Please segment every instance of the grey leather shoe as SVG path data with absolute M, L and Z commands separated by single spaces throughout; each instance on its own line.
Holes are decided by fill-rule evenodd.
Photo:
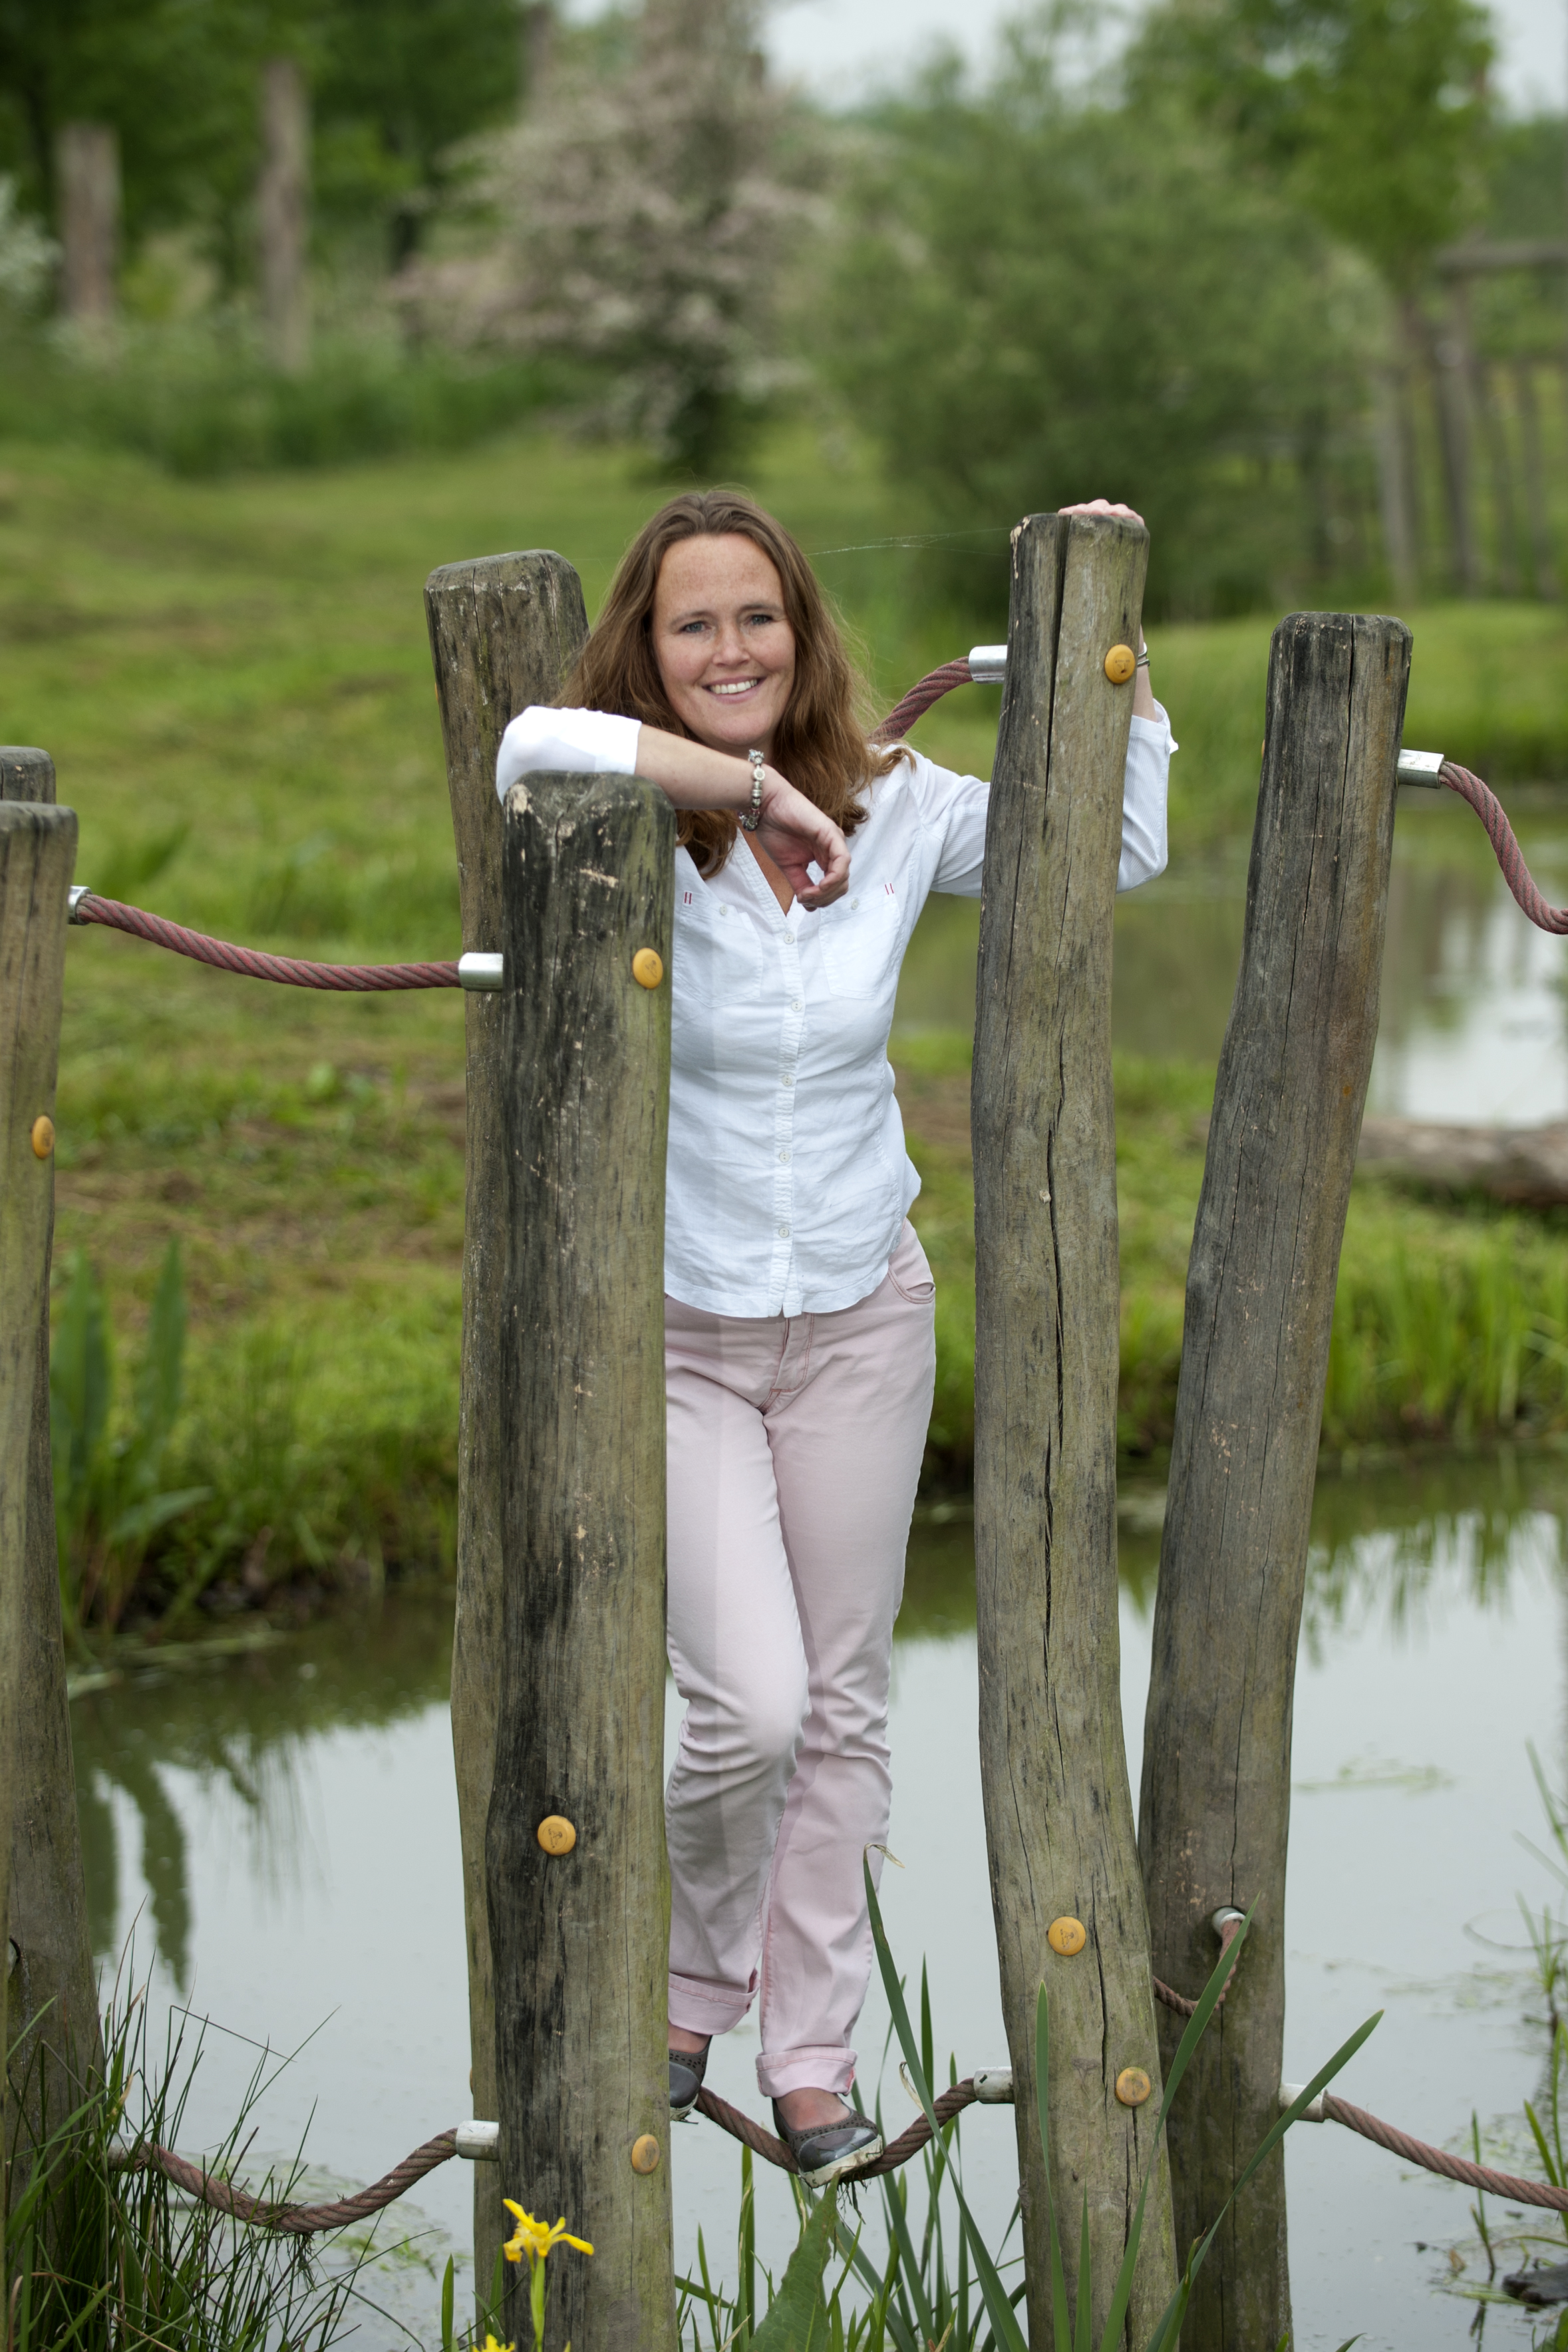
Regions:
M 706 2044 L 700 2052 L 691 2053 L 668 2050 L 670 2108 L 673 2120 L 683 2120 L 691 2113 L 703 2083 L 710 2044 Z
M 810 2186 L 822 2187 L 856 2173 L 883 2155 L 884 2143 L 882 2135 L 869 2120 L 852 2112 L 841 2124 L 795 2130 L 785 2122 L 776 2100 L 772 2108 L 776 2130 L 792 2153 L 801 2178 Z

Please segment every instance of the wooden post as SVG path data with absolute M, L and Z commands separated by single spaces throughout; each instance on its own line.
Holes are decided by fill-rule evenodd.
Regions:
M 1377 1018 L 1399 746 L 1409 664 L 1410 633 L 1396 620 L 1310 613 L 1288 617 L 1274 633 L 1269 677 L 1267 737 L 1250 865 L 1242 966 L 1222 1054 L 1189 1272 L 1173 1455 L 1155 1612 L 1139 1826 L 1156 1973 L 1189 1997 L 1200 1990 L 1218 1955 L 1209 1919 L 1219 1906 L 1259 1907 L 1235 1984 L 1200 2048 L 1168 2125 L 1178 2243 L 1185 2247 L 1214 2219 L 1239 2170 L 1277 2116 L 1284 2020 L 1284 1904 L 1294 1671 L 1338 1260 Z M 1236 2204 L 1198 2281 L 1182 2336 L 1186 2352 L 1272 2352 L 1291 2326 L 1282 2158 L 1277 2154 Z M 1181 2021 L 1166 2014 L 1160 2027 L 1168 2055 Z
M 473 2114 L 487 2120 L 497 2116 L 493 1995 L 485 1877 L 485 1839 L 494 1760 L 500 1633 L 500 1285 L 507 1248 L 506 1167 L 501 1105 L 506 1066 L 500 995 L 475 992 L 465 1000 L 467 1134 L 455 1619 L 452 1684 L 453 1732 L 463 1853 L 469 1984 Z M 443 567 L 430 576 L 424 593 L 442 720 L 459 879 L 463 950 L 499 951 L 502 940 L 501 851 L 503 820 L 494 780 L 500 738 L 510 719 L 531 703 L 552 701 L 588 631 L 580 585 L 574 569 L 554 553 L 530 551 Z M 487 2297 L 507 2224 L 497 2167 L 474 2167 L 476 2285 L 481 2304 Z
M 982 1775 L 1006 2021 L 1014 2074 L 1031 2342 L 1051 2341 L 1045 2185 L 1033 2091 L 1036 2000 L 1042 1979 L 1050 1992 L 1052 2043 L 1051 2177 L 1071 2281 L 1077 2270 L 1082 2199 L 1090 2204 L 1095 2337 L 1103 2326 L 1159 2107 L 1159 2069 L 1148 1944 L 1120 1710 L 1115 1503 L 1119 1287 L 1111 1044 L 1112 927 L 1133 683 L 1111 684 L 1103 662 L 1115 645 L 1136 648 L 1148 543 L 1140 524 L 1039 515 L 1014 532 L 1008 670 L 987 836 L 973 1093 L 977 1265 L 976 1527 Z M 1128 2326 L 1144 2341 L 1176 2284 L 1169 2190 L 1162 2158 L 1151 2197 Z M 1064 1914 L 1082 1922 L 1089 1940 L 1078 1958 L 1059 1957 L 1047 1931 Z M 1147 2072 L 1154 2094 L 1142 2106 L 1117 2103 L 1116 2076 L 1133 2066 Z
M 61 125 L 56 144 L 56 168 L 62 255 L 61 305 L 65 318 L 89 327 L 102 327 L 115 313 L 120 228 L 120 186 L 118 136 L 111 125 L 76 121 Z
M 669 1894 L 663 1805 L 665 1506 L 663 1264 L 675 814 L 655 787 L 622 776 L 531 776 L 508 793 L 505 832 L 502 1113 L 508 1182 L 506 1262 L 500 1287 L 502 1458 L 500 1691 L 486 1848 L 503 2188 L 530 2211 L 592 2241 L 591 2259 L 564 2249 L 550 2258 L 549 2345 L 674 2352 L 666 2045 Z M 510 2277 L 503 2336 L 521 2338 L 528 2324 L 526 2265 Z
M 37 1323 L 20 1631 L 16 1734 L 11 1755 L 12 1807 L 9 1937 L 16 1955 L 9 1979 L 7 2027 L 11 2084 L 23 2150 L 38 2143 L 78 2102 L 80 2090 L 101 2064 L 101 2044 L 74 1776 L 56 1547 L 49 1415 L 49 1265 L 52 1238 L 53 1156 L 38 1163 L 45 1204 L 41 1298 Z M 55 803 L 54 763 L 42 750 L 0 747 L 0 803 Z
M 308 365 L 309 337 L 308 243 L 309 232 L 309 101 L 302 71 L 294 58 L 279 58 L 268 61 L 262 69 L 263 161 L 256 191 L 262 307 L 273 363 L 284 373 L 299 374 Z
M 5 1929 L 6 1985 L 0 2013 L 8 2042 L 22 2024 L 20 1971 L 10 1965 L 17 1934 L 11 1925 L 12 1839 L 25 1814 L 17 1769 L 26 1732 L 37 1718 L 41 1693 L 30 1683 L 37 1649 L 26 1623 L 31 1467 L 37 1386 L 40 1318 L 47 1315 L 55 1091 L 62 999 L 68 894 L 74 866 L 77 830 L 75 814 L 41 803 L 7 801 L 0 803 L 0 1919 Z M 7 2147 L 13 2128 L 7 2095 L 5 2103 Z

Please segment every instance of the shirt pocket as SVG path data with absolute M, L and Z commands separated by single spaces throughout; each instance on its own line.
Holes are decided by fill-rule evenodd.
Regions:
M 891 884 L 875 883 L 862 887 L 822 914 L 821 936 L 825 973 L 833 994 L 848 998 L 874 998 L 895 982 L 901 946 L 900 903 Z
M 695 1006 L 717 1007 L 755 1001 L 761 995 L 763 973 L 762 941 L 745 913 L 715 898 L 700 881 L 694 887 L 676 887 L 673 989 Z

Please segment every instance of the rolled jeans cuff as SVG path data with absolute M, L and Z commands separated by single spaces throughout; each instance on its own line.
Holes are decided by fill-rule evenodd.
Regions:
M 856 2053 L 841 2044 L 810 2046 L 759 2055 L 756 2063 L 758 2088 L 764 2097 L 778 2098 L 803 2088 L 817 2088 L 845 2095 L 855 2080 Z
M 744 2019 L 752 2006 L 758 1984 L 755 1972 L 748 1986 L 740 1990 L 714 1981 L 680 1975 L 673 1971 L 669 1975 L 668 2021 L 684 2031 L 712 2035 L 729 2032 Z

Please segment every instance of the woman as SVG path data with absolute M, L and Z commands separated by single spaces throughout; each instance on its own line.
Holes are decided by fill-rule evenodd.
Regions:
M 745 498 L 719 491 L 674 499 L 638 535 L 556 709 L 529 708 L 506 730 L 497 764 L 499 793 L 532 770 L 635 772 L 663 788 L 678 811 L 665 1253 L 670 1659 L 686 1710 L 666 1799 L 672 1889 L 669 2045 L 672 2110 L 684 2116 L 696 2099 L 710 2042 L 760 2000 L 758 2083 L 807 2181 L 819 2185 L 857 2170 L 882 2151 L 875 2128 L 845 2104 L 872 1955 L 861 1864 L 887 1837 L 891 1788 L 886 1727 L 892 1633 L 935 1377 L 934 1281 L 906 1213 L 916 1193 L 886 1056 L 901 957 L 929 891 L 979 895 L 988 787 L 906 749 L 870 746 L 854 713 L 855 679 L 807 560 L 781 525 Z M 1170 729 L 1148 690 L 1146 659 L 1137 671 L 1119 887 L 1162 870 Z

